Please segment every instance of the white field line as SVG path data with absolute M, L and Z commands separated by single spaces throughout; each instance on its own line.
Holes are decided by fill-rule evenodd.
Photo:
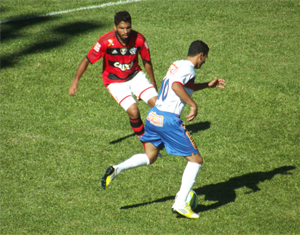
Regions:
M 100 5 L 96 5 L 87 7 L 85 7 L 74 9 L 62 11 L 54 12 L 41 15 L 37 15 L 20 18 L 5 20 L 0 22 L 0 24 L 11 23 L 9 22 L 20 21 L 30 19 L 52 16 L 56 15 L 69 13 L 77 11 L 87 10 L 99 8 L 102 8 L 110 6 L 119 5 L 129 3 L 143 1 L 141 0 L 128 0 L 122 1 L 122 0 L 118 2 L 113 2 L 105 3 Z

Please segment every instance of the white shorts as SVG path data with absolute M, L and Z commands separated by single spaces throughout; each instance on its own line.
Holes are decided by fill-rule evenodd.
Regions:
M 132 96 L 133 93 L 137 98 L 137 100 L 143 99 L 142 100 L 146 103 L 153 97 L 158 96 L 156 89 L 154 87 L 149 81 L 146 77 L 145 73 L 141 71 L 134 77 L 134 78 L 128 81 L 120 83 L 113 83 L 107 86 L 107 88 L 110 93 L 118 103 L 120 105 L 124 108 L 125 112 L 132 104 L 136 103 L 135 99 Z

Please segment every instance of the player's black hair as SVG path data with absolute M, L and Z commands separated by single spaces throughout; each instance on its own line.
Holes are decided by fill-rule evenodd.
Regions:
M 200 40 L 195 40 L 197 41 L 192 42 L 189 48 L 188 52 L 188 56 L 191 57 L 195 56 L 202 52 L 204 56 L 208 54 L 209 50 L 209 49 L 208 45 L 204 42 Z
M 129 13 L 130 12 L 124 11 L 119 11 L 121 12 L 117 12 L 114 17 L 114 22 L 116 26 L 121 22 L 123 21 L 125 22 L 129 22 L 131 25 L 131 17 Z

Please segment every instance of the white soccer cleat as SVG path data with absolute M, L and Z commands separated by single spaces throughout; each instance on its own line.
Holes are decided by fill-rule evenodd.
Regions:
M 185 206 L 179 207 L 173 205 L 172 209 L 173 213 L 177 213 L 178 214 L 186 217 L 192 219 L 198 219 L 199 217 L 199 215 L 192 210 L 190 206 L 186 204 Z

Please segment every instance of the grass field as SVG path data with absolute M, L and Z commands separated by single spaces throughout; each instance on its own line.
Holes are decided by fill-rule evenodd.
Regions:
M 300 234 L 300 170 L 300 127 L 299 71 L 300 51 L 300 2 L 296 0 L 285 1 L 207 0 L 175 0 L 171 1 L 148 0 L 23 20 L 1 23 L 1 109 L 1 225 L 0 234 Z M 142 146 L 133 134 L 126 114 L 115 102 L 101 82 L 102 61 L 90 66 L 80 81 L 77 96 L 68 96 L 68 90 L 80 62 L 101 35 L 113 29 L 113 15 L 120 10 L 128 10 L 133 17 L 132 27 L 145 35 L 150 46 L 155 75 L 159 86 L 169 66 L 173 61 L 185 58 L 189 44 L 194 40 L 201 39 L 210 45 L 210 53 L 206 63 L 197 73 L 197 81 L 207 82 L 216 76 L 227 81 L 226 89 L 202 90 L 193 95 L 199 106 L 199 113 L 196 120 L 186 124 L 198 146 L 205 161 L 193 189 L 198 193 L 199 205 L 196 210 L 200 216 L 199 221 L 175 218 L 170 211 L 174 198 L 180 186 L 181 178 L 186 162 L 181 157 L 167 155 L 166 151 L 162 151 L 163 158 L 158 160 L 154 165 L 122 173 L 106 191 L 100 188 L 100 178 L 108 166 L 122 161 L 134 154 L 143 151 Z M 119 1 L 31 0 L 1 0 L 1 21 L 63 11 Z M 146 104 L 138 102 L 144 121 L 148 108 Z M 190 110 L 187 106 L 182 116 L 183 121 Z

